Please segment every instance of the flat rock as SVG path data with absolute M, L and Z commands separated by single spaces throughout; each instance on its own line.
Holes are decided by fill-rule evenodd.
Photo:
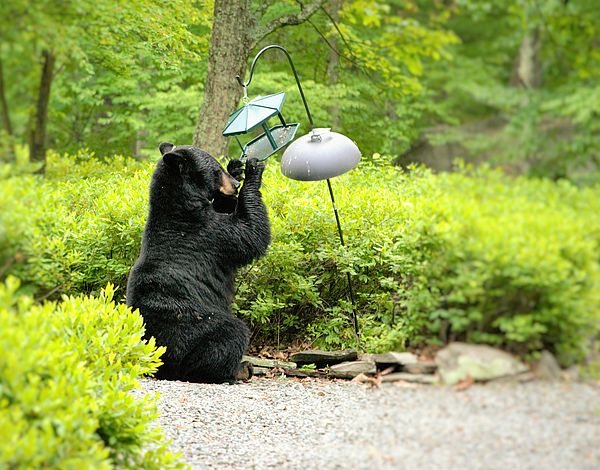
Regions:
M 249 356 L 243 356 L 241 360 L 251 362 L 253 366 L 257 367 L 268 368 L 272 368 L 295 369 L 297 366 L 297 364 L 293 362 L 283 361 L 271 359 L 266 359 Z
M 510 354 L 501 350 L 485 345 L 476 345 L 456 342 L 450 344 L 438 352 L 436 356 L 436 362 L 440 375 L 446 384 L 453 385 L 470 376 L 474 381 L 487 381 L 524 373 L 528 371 L 527 366 Z
M 271 368 L 255 366 L 253 366 L 253 374 L 256 376 L 261 376 L 265 375 L 272 370 Z
M 529 371 L 522 373 L 511 375 L 500 377 L 492 380 L 495 383 L 525 383 L 533 381 L 536 379 L 536 375 Z
M 357 376 L 360 374 L 374 374 L 378 371 L 375 363 L 367 361 L 350 361 L 334 365 L 330 367 L 330 375 L 334 377 L 345 378 L 352 378 Z
M 295 353 L 290 356 L 291 360 L 297 363 L 304 364 L 314 364 L 319 367 L 336 364 L 347 361 L 355 361 L 358 357 L 357 351 L 350 348 L 349 350 L 339 351 L 308 350 Z
M 417 363 L 418 359 L 414 354 L 407 352 L 387 352 L 389 353 L 377 354 L 364 354 L 361 356 L 361 360 L 374 362 L 380 365 L 394 365 L 405 366 L 409 364 L 413 364 Z
M 434 374 L 437 370 L 438 366 L 433 362 L 418 362 L 416 363 L 403 365 L 403 371 L 407 372 L 411 374 Z
M 298 377 L 303 378 L 307 377 L 318 378 L 328 378 L 329 374 L 326 372 L 318 370 L 300 369 L 286 369 L 284 371 L 285 375 L 292 377 Z
M 439 380 L 436 376 L 428 374 L 416 374 L 400 372 L 392 373 L 382 376 L 382 382 L 387 383 L 401 381 L 423 384 L 436 384 Z

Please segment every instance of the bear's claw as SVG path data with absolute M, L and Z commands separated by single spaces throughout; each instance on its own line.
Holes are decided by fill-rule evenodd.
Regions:
M 261 162 L 260 162 L 255 158 L 251 158 L 246 161 L 246 170 L 247 174 L 262 174 L 265 168 L 265 164 Z
M 233 159 L 235 160 L 230 160 L 227 166 L 227 172 L 240 183 L 243 180 L 244 172 L 244 163 L 238 159 Z

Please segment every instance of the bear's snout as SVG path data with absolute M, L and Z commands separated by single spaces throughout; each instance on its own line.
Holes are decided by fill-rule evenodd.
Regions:
M 240 184 L 237 180 L 230 175 L 223 173 L 222 178 L 221 185 L 219 189 L 224 195 L 231 196 L 236 194 Z

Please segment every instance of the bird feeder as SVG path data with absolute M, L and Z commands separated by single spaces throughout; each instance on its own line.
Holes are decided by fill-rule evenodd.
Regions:
M 287 124 L 280 111 L 285 100 L 285 93 L 281 92 L 248 100 L 247 89 L 251 82 L 257 60 L 269 49 L 278 49 L 284 52 L 288 59 L 310 124 L 310 132 L 294 141 L 283 154 L 281 161 L 281 170 L 284 176 L 301 181 L 309 181 L 326 180 L 336 220 L 341 245 L 345 246 L 342 230 L 330 178 L 343 174 L 356 166 L 361 158 L 360 151 L 354 142 L 344 135 L 334 132 L 327 128 L 315 128 L 312 117 L 297 73 L 290 55 L 287 50 L 278 45 L 269 45 L 257 53 L 251 65 L 248 80 L 244 83 L 239 75 L 236 79 L 244 91 L 243 106 L 231 114 L 223 131 L 223 136 L 233 136 L 242 150 L 241 161 L 251 157 L 263 161 L 289 144 L 293 139 L 300 124 L 296 123 Z M 243 146 L 238 137 L 259 128 L 264 131 L 250 141 Z M 350 274 L 347 272 L 348 290 L 351 304 L 354 308 L 355 303 Z M 354 330 L 357 337 L 359 332 L 357 317 L 353 307 L 351 314 Z M 277 115 L 281 123 L 269 128 L 268 120 Z
M 223 136 L 234 136 L 242 152 L 240 159 L 243 161 L 248 158 L 255 158 L 260 161 L 264 160 L 284 147 L 292 141 L 300 123 L 286 123 L 281 113 L 281 109 L 285 100 L 285 92 L 264 96 L 259 96 L 250 101 L 245 97 L 245 105 L 231 114 L 223 132 Z M 237 136 L 251 132 L 260 127 L 264 132 L 243 146 Z M 272 127 L 268 127 L 268 121 L 275 116 L 279 117 L 280 124 Z

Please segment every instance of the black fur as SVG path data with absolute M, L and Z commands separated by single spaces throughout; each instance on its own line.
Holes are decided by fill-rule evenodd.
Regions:
M 158 344 L 168 348 L 162 359 L 164 363 L 156 374 L 158 378 L 199 382 L 231 382 L 241 369 L 240 361 L 250 339 L 247 325 L 231 313 L 230 305 L 233 298 L 235 273 L 238 268 L 264 255 L 270 242 L 270 229 L 267 211 L 261 197 L 260 188 L 264 165 L 253 159 L 248 160 L 245 169 L 245 181 L 238 197 L 221 194 L 220 187 L 229 180 L 229 190 L 240 185 L 232 175 L 241 179 L 242 165 L 238 160 L 230 162 L 227 173 L 215 159 L 206 152 L 192 146 L 176 147 L 166 142 L 159 146 L 163 157 L 158 163 L 152 177 L 149 216 L 145 227 L 140 255 L 130 274 L 127 289 L 127 304 L 141 312 L 146 324 L 146 337 L 154 336 Z

